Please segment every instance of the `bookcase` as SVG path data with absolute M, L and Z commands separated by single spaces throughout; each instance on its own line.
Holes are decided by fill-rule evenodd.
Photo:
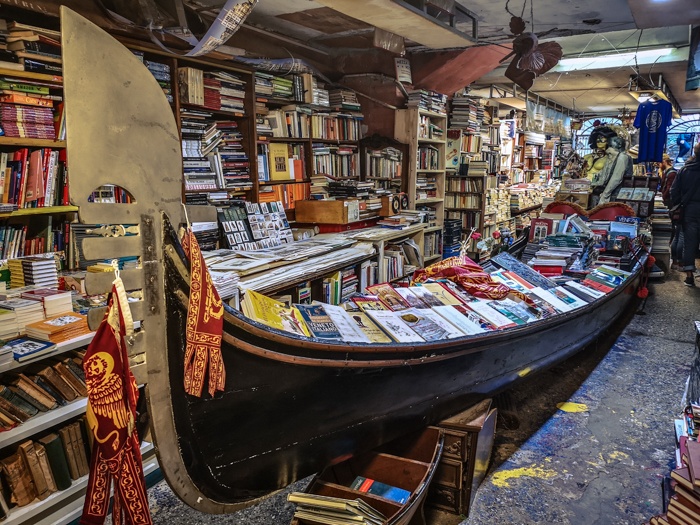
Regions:
M 424 232 L 426 245 L 434 248 L 425 259 L 424 264 L 432 263 L 442 258 L 442 231 L 445 214 L 446 140 L 447 115 L 413 107 L 406 109 L 398 109 L 395 114 L 395 139 L 408 145 L 408 156 L 406 180 L 404 187 L 407 194 L 410 209 L 429 211 L 429 222 Z

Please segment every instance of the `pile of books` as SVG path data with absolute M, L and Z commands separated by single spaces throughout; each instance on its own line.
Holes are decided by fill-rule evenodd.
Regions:
M 307 493 L 293 492 L 288 495 L 288 501 L 296 504 L 294 517 L 306 523 L 330 523 L 338 525 L 350 524 L 365 525 L 381 525 L 386 522 L 386 517 L 360 498 L 353 500 Z
M 19 336 L 19 329 L 16 311 L 9 309 L 0 308 L 0 340 L 4 341 L 15 338 Z
M 63 313 L 72 312 L 72 292 L 68 291 L 49 288 L 34 288 L 34 289 L 23 291 L 20 296 L 22 298 L 38 301 L 43 305 L 45 318 L 51 317 Z
M 20 334 L 24 334 L 26 325 L 35 322 L 40 321 L 44 319 L 44 311 L 41 303 L 33 300 L 18 298 L 12 298 L 0 301 L 0 309 L 12 310 L 16 315 L 17 323 Z
M 43 28 L 12 21 L 0 20 L 0 37 L 6 45 L 6 49 L 0 50 L 0 68 L 28 71 L 53 75 L 61 75 L 62 67 L 60 31 Z
M 11 279 L 11 287 L 23 287 L 29 285 L 50 288 L 58 288 L 58 274 L 56 262 L 53 258 L 37 257 L 26 257 L 22 258 L 12 259 L 8 261 Z
M 75 312 L 70 312 L 57 315 L 32 323 L 26 324 L 26 332 L 27 336 L 43 341 L 48 341 L 54 343 L 60 343 L 90 333 L 86 316 Z

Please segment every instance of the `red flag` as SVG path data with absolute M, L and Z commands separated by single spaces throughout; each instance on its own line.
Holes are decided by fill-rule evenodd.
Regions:
M 224 391 L 225 379 L 225 371 L 221 351 L 221 346 L 223 327 L 223 304 L 213 284 L 197 241 L 192 231 L 189 228 L 183 239 L 182 246 L 186 255 L 190 260 L 190 292 L 186 325 L 186 340 L 184 386 L 187 393 L 201 398 L 207 368 L 209 377 L 208 390 L 212 397 L 218 391 Z
M 81 521 L 81 525 L 100 525 L 104 523 L 109 506 L 111 485 L 114 480 L 113 525 L 152 525 L 147 498 L 139 442 L 135 426 L 138 391 L 136 381 L 129 367 L 125 338 L 133 333 L 133 323 L 122 281 L 118 277 L 113 283 L 109 309 L 86 352 L 83 363 L 88 393 L 87 420 L 94 437 L 87 491 Z

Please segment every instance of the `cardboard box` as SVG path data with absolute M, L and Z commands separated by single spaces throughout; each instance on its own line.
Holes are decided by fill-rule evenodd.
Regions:
M 296 202 L 295 215 L 296 221 L 300 223 L 329 224 L 346 224 L 359 221 L 359 201 L 355 200 L 303 200 Z

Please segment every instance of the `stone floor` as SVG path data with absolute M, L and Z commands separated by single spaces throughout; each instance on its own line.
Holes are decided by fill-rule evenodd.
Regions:
M 538 524 L 587 525 L 642 524 L 652 515 L 661 512 L 662 502 L 661 482 L 674 462 L 673 419 L 679 412 L 686 379 L 694 354 L 694 319 L 700 319 L 700 288 L 684 287 L 681 273 L 674 272 L 667 279 L 650 284 L 651 292 L 642 315 L 632 312 L 605 337 L 573 358 L 508 392 L 509 406 L 516 408 L 517 419 L 500 418 L 490 471 L 477 492 L 468 518 L 431 511 L 427 525 Z M 205 515 L 188 508 L 177 499 L 163 481 L 148 490 L 154 524 L 180 524 L 287 525 L 294 511 L 285 499 L 287 490 L 260 505 L 234 514 L 218 516 Z M 305 485 L 302 480 L 288 490 L 300 490 Z

